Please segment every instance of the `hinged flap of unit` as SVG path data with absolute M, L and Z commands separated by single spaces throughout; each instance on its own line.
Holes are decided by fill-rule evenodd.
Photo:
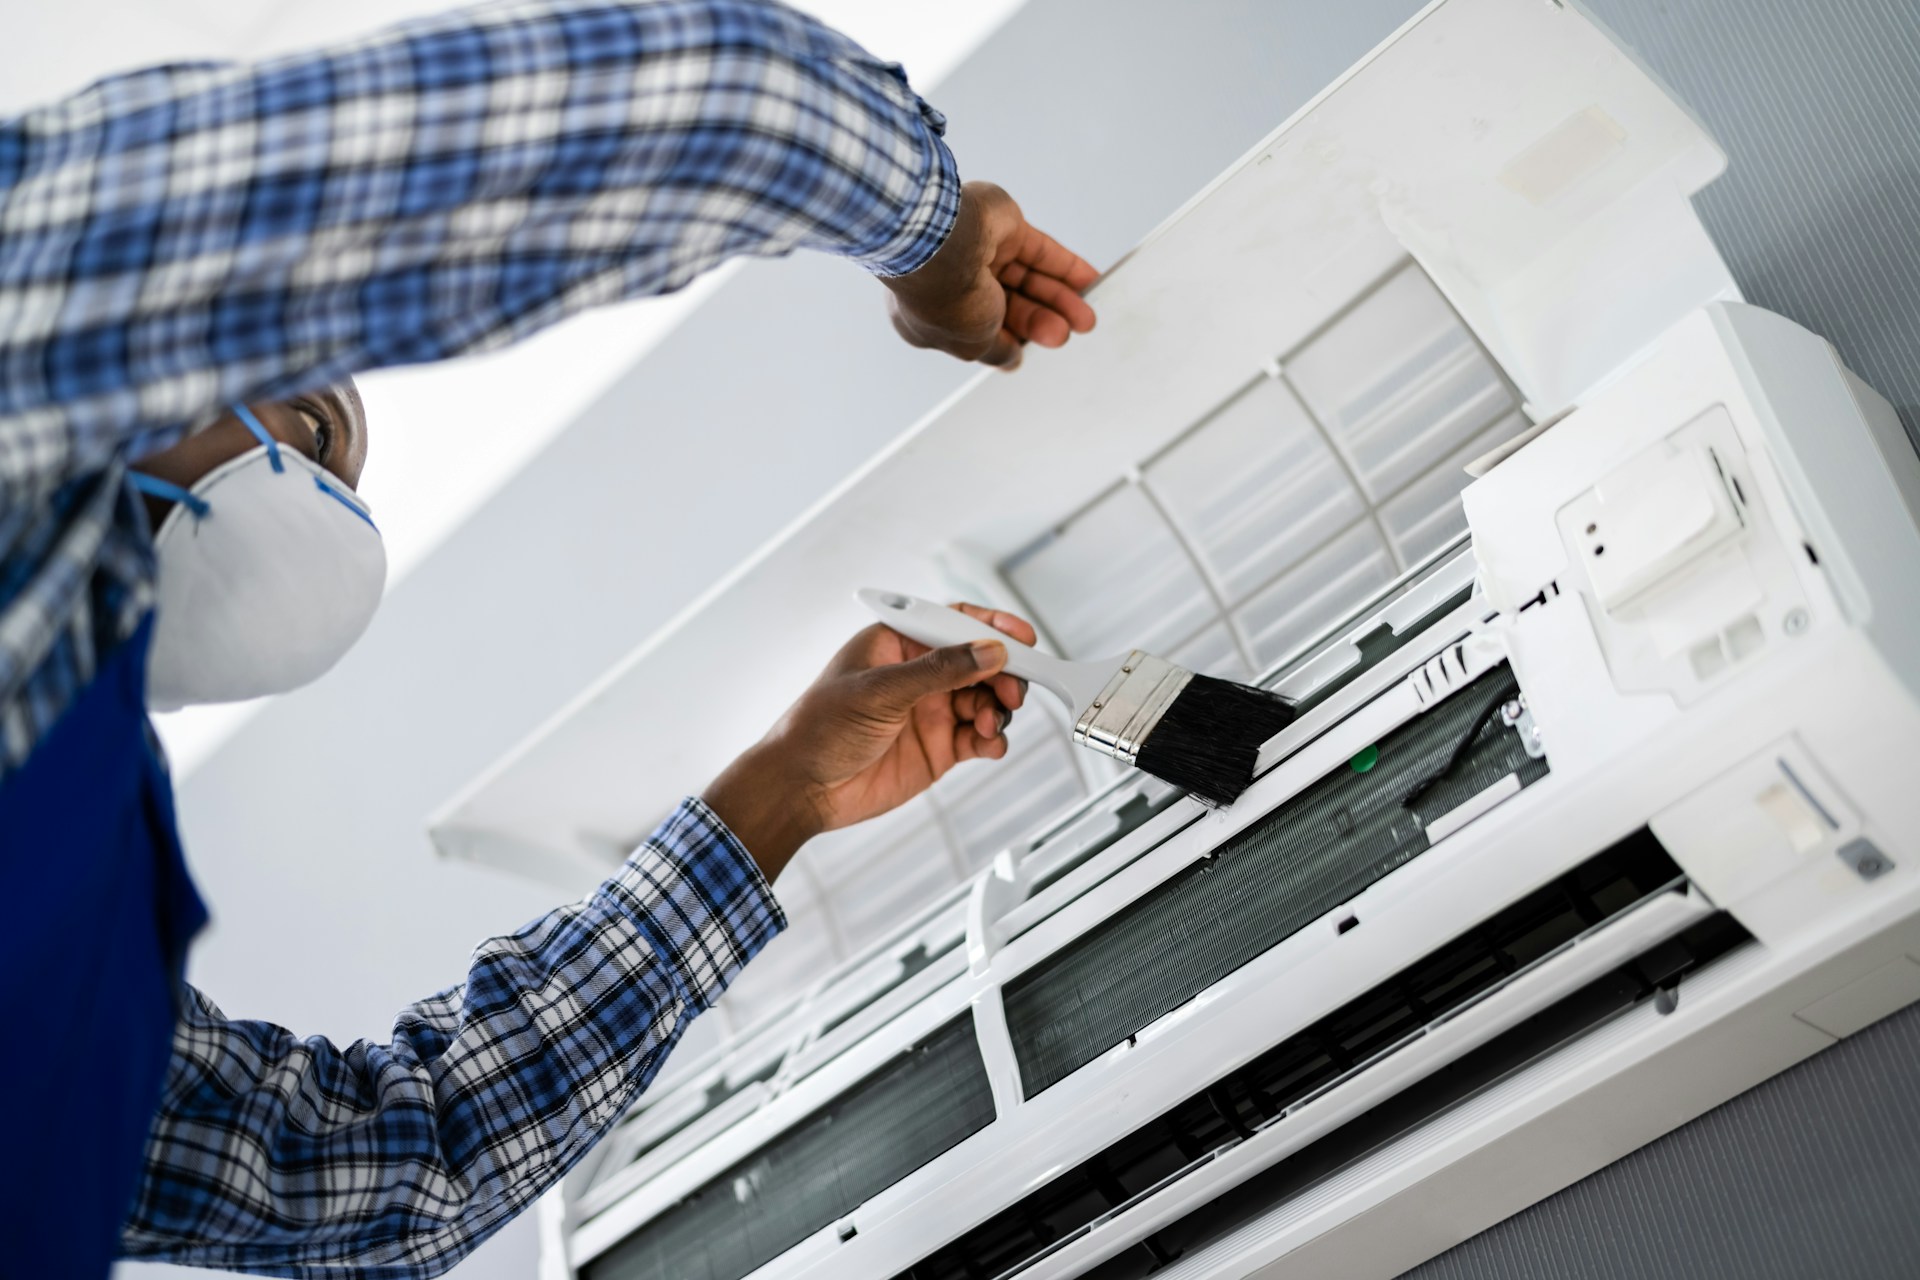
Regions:
M 1100 330 L 1060 351 L 1039 353 L 1015 377 L 985 374 L 919 424 L 453 800 L 434 820 L 442 849 L 531 866 L 527 848 L 551 849 L 550 869 L 605 864 L 761 730 L 845 636 L 865 621 L 848 596 L 859 585 L 946 595 L 934 553 L 957 544 L 995 565 L 1160 449 L 1338 317 L 1412 256 L 1432 276 L 1540 417 L 1580 397 L 1691 309 L 1735 289 L 1688 201 L 1725 163 L 1713 141 L 1637 62 L 1582 12 L 1547 0 L 1437 0 L 1160 227 L 1095 286 Z M 766 620 L 780 619 L 782 643 L 766 643 Z
M 1705 130 L 1634 57 L 1585 14 L 1559 3 L 1506 4 L 1458 0 L 1433 7 L 1264 149 L 1287 167 L 1287 199 L 1309 199 L 1375 216 L 1435 280 L 1524 394 L 1536 420 L 1559 411 L 1618 369 L 1686 313 L 1714 299 L 1738 299 L 1737 288 L 1688 199 L 1725 168 L 1725 157 Z

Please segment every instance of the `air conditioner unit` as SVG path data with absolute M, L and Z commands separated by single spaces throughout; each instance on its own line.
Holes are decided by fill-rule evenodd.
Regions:
M 846 593 L 867 582 L 1026 608 L 1069 654 L 1140 644 L 1201 668 L 1268 682 L 1300 700 L 1302 716 L 1264 747 L 1253 789 L 1222 811 L 1064 749 L 1055 724 L 998 783 L 946 783 L 927 809 L 828 846 L 777 887 L 828 922 L 765 982 L 803 978 L 692 1046 L 545 1208 L 551 1271 L 581 1279 L 871 1277 L 1389 1276 L 1439 1252 L 1920 996 L 1920 468 L 1892 410 L 1816 336 L 1741 301 L 1688 200 L 1725 162 L 1699 125 L 1586 15 L 1541 0 L 1439 0 L 1203 192 L 1099 285 L 1102 333 L 1010 378 L 984 377 L 920 425 L 443 811 L 435 835 L 448 852 L 524 866 L 592 866 L 632 840 L 673 797 L 636 794 L 663 718 L 705 725 L 672 749 L 714 765 L 808 674 L 804 657 L 763 660 L 751 619 L 787 616 L 820 654 L 858 621 Z M 703 685 L 737 690 L 718 716 L 696 700 Z

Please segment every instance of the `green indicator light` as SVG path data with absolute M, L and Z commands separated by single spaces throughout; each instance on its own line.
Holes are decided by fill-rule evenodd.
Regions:
M 1357 773 L 1366 773 L 1376 766 L 1379 758 L 1379 751 L 1377 745 L 1369 745 L 1352 757 L 1350 761 L 1350 767 Z

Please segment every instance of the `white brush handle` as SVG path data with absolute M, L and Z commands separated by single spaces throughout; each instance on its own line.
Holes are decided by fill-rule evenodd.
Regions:
M 1004 671 L 1039 685 L 1061 699 L 1075 716 L 1092 704 L 1118 669 L 1119 663 L 1083 663 L 1062 659 L 1039 651 L 958 610 L 899 593 L 864 588 L 855 597 L 889 627 L 907 637 L 934 648 L 968 643 L 983 639 L 1003 642 L 1009 655 Z

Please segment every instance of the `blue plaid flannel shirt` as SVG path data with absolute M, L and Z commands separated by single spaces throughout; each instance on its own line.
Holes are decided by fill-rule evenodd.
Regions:
M 250 65 L 180 64 L 110 78 L 64 101 L 0 124 L 0 778 L 17 765 L 151 603 L 152 562 L 138 508 L 120 480 L 125 461 L 174 442 L 198 421 L 234 400 L 276 400 L 372 368 L 431 361 L 501 347 L 597 303 L 676 290 L 726 258 L 812 248 L 850 257 L 878 275 L 911 272 L 937 250 L 958 212 L 959 185 L 939 114 L 913 94 L 902 73 L 831 30 L 769 0 L 520 0 L 408 23 L 342 47 Z
M 960 188 L 939 115 L 913 94 L 901 72 L 809 18 L 765 0 L 516 0 L 403 24 L 346 46 L 249 65 L 172 65 L 109 78 L 66 100 L 0 124 L 0 786 L 151 606 L 154 562 L 142 507 L 124 483 L 125 468 L 233 400 L 273 400 L 370 369 L 501 347 L 598 302 L 674 290 L 728 257 L 812 248 L 848 257 L 879 275 L 910 272 L 936 251 L 957 215 Z M 475 950 L 465 982 L 400 1013 L 390 1043 L 341 1047 L 258 1022 L 229 1021 L 196 992 L 182 1021 L 139 1196 L 122 1238 L 128 1255 L 295 1275 L 429 1276 L 446 1269 L 558 1179 L 651 1079 L 685 1026 L 785 922 L 752 861 L 711 812 L 690 799 L 591 897 Z
M 125 1255 L 288 1276 L 425 1277 L 445 1271 L 552 1186 L 611 1126 L 651 1081 L 689 1023 L 786 922 L 752 859 L 710 809 L 690 798 L 589 898 L 475 948 L 464 984 L 402 1010 L 387 1044 L 359 1041 L 345 1048 L 263 1022 L 228 1020 L 196 991 L 179 1026 L 141 1185 L 120 1241 Z

